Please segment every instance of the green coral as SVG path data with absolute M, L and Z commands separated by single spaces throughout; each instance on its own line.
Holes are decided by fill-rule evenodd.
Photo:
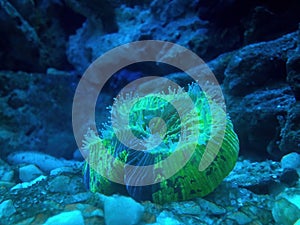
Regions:
M 121 118 L 115 126 L 107 125 L 100 133 L 100 138 L 91 130 L 86 136 L 85 147 L 89 152 L 89 163 L 85 167 L 85 175 L 89 177 L 89 186 L 92 192 L 97 191 L 109 195 L 115 193 L 128 194 L 137 200 L 149 200 L 161 204 L 172 201 L 186 200 L 207 195 L 215 189 L 234 167 L 238 156 L 239 144 L 238 138 L 233 129 L 232 123 L 222 108 L 211 100 L 195 85 L 190 85 L 186 95 L 183 90 L 172 91 L 168 93 L 152 94 L 142 97 L 128 95 L 121 99 L 116 110 L 111 111 L 112 117 L 117 116 Z M 128 183 L 135 177 L 136 182 L 141 181 L 148 175 L 153 175 L 156 182 L 145 186 L 137 186 Z M 217 138 L 221 137 L 223 127 L 225 131 L 220 150 L 204 156 L 208 142 L 211 142 L 210 148 L 218 148 Z M 147 151 L 138 151 L 121 143 L 120 138 L 130 140 L 133 147 L 141 144 L 134 139 L 145 140 L 142 145 Z M 191 149 L 195 150 L 187 162 L 171 176 L 167 177 L 168 172 L 175 170 Z M 142 167 L 154 164 L 152 171 L 143 173 L 133 169 L 129 170 L 128 167 L 133 166 Z M 212 163 L 202 171 L 198 168 L 203 157 L 211 157 Z M 225 120 L 221 126 L 222 121 L 213 118 L 211 110 L 217 110 L 219 114 L 224 116 Z M 192 100 L 194 107 L 193 111 L 187 106 L 188 99 Z M 149 148 L 156 140 L 161 140 L 159 145 Z M 122 122 L 128 118 L 129 130 Z M 164 164 L 171 155 L 174 161 Z M 217 135 L 212 134 L 213 127 L 217 128 Z M 189 138 L 196 134 L 197 138 Z

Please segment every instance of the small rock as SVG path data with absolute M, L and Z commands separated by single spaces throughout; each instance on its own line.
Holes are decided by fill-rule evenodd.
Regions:
M 16 210 L 14 206 L 13 207 L 13 203 L 12 200 L 7 200 L 3 202 L 0 205 L 0 218 L 7 217 L 9 217 L 16 212 Z
M 8 171 L 2 175 L 1 180 L 4 181 L 12 181 L 13 180 L 14 172 L 12 171 Z
M 42 175 L 33 180 L 29 182 L 26 182 L 20 183 L 11 188 L 11 190 L 18 189 L 27 188 L 33 185 L 38 182 L 43 180 L 47 178 L 47 177 Z
M 26 218 L 26 219 L 19 222 L 14 225 L 24 225 L 33 224 L 35 219 L 35 217 L 29 217 L 31 218 Z
M 143 216 L 142 221 L 147 224 L 152 224 L 156 222 L 156 215 L 152 213 L 146 212 L 145 212 Z
M 182 225 L 181 221 L 180 223 L 177 219 L 175 219 L 173 214 L 169 212 L 163 211 L 164 212 L 160 213 L 157 219 L 157 223 L 153 224 L 156 225 Z
M 92 212 L 91 213 L 89 216 L 92 217 L 96 217 L 94 216 L 99 217 L 103 217 L 104 215 L 103 211 L 101 209 L 97 209 Z
M 227 217 L 229 218 L 236 221 L 237 223 L 237 224 L 241 225 L 248 224 L 253 220 L 250 218 L 245 214 L 241 212 L 236 212 L 232 214 Z
M 14 172 L 9 165 L 2 160 L 0 158 L 0 181 L 5 181 L 10 182 L 12 181 L 14 176 Z
M 144 211 L 144 207 L 140 204 L 136 202 L 131 198 L 127 197 L 114 195 L 115 196 L 107 197 L 105 200 L 104 205 L 104 209 L 105 215 L 104 213 L 105 223 L 108 225 L 120 225 L 118 224 L 127 225 L 131 225 L 138 224 L 142 217 Z
M 19 177 L 22 182 L 26 182 L 31 181 L 43 174 L 41 170 L 36 167 L 35 165 L 31 164 L 19 168 Z
M 65 199 L 65 203 L 69 204 L 74 203 L 82 202 L 87 201 L 90 197 L 91 199 L 92 193 L 90 192 L 85 192 L 81 193 L 73 194 L 69 196 Z
M 95 217 L 99 217 L 103 218 L 104 217 L 104 213 L 102 209 L 98 208 L 97 208 L 94 206 L 87 204 L 77 204 L 76 207 L 79 211 L 80 210 L 85 218 Z
M 70 180 L 71 179 L 67 176 L 57 176 L 50 182 L 49 183 L 49 190 L 52 192 L 57 192 L 59 193 L 64 192 L 68 192 Z
M 59 167 L 61 168 L 56 168 L 50 171 L 50 175 L 55 176 L 60 175 L 64 173 L 70 173 L 75 174 L 77 172 L 75 168 L 71 167 Z
M 295 152 L 291 153 L 290 153 L 282 157 L 281 162 L 281 167 L 285 169 L 287 168 L 294 169 L 300 169 L 300 154 Z
M 81 192 L 84 188 L 81 177 L 69 175 L 62 175 L 55 177 L 50 181 L 49 180 L 48 190 L 51 192 L 56 193 L 75 194 Z
M 299 176 L 296 170 L 294 169 L 285 169 L 283 172 L 283 173 L 280 178 L 280 180 L 281 182 L 286 184 L 290 187 L 295 186 L 297 183 L 299 179 Z
M 191 202 L 174 202 L 170 204 L 171 208 L 176 214 L 181 215 L 200 215 L 202 211 L 199 205 L 194 202 L 190 201 Z
M 261 162 L 251 162 L 248 160 L 244 160 L 236 163 L 236 165 L 234 169 L 225 180 L 232 184 L 236 184 L 238 187 L 245 188 L 256 194 L 265 195 L 263 194 L 268 194 L 272 193 L 272 191 L 278 187 L 280 175 L 282 174 L 282 169 L 279 162 L 268 160 Z
M 65 212 L 64 212 L 49 218 L 44 224 L 45 225 L 59 225 L 84 225 L 84 219 L 80 211 L 78 210 L 73 210 L 75 211 Z
M 211 202 L 204 199 L 199 198 L 198 201 L 198 203 L 202 209 L 206 212 L 211 215 L 221 215 L 226 213 L 226 210 L 223 208 Z
M 293 224 L 297 221 L 298 217 L 297 215 L 300 215 L 300 212 L 299 208 L 298 208 L 286 199 L 282 198 L 276 201 L 272 210 L 272 214 L 274 218 L 275 221 L 279 224 L 287 225 L 292 224 Z
M 272 210 L 272 214 L 274 219 L 278 224 L 287 225 L 296 223 L 299 218 L 300 220 L 300 190 L 293 188 L 289 188 L 291 189 L 287 189 L 276 197 L 276 200 Z
M 45 153 L 30 151 L 21 151 L 17 152 L 14 152 L 8 155 L 7 159 L 10 164 L 17 165 L 24 163 L 29 164 L 33 164 L 37 166 L 43 171 L 48 173 L 49 172 L 57 168 L 66 167 L 71 167 L 78 168 L 82 166 L 82 162 L 74 161 L 70 160 L 58 159 L 50 155 L 45 154 Z

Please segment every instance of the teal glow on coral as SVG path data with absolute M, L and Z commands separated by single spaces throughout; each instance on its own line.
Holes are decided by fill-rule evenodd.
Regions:
M 223 110 L 215 104 L 209 101 L 204 93 L 194 85 L 190 85 L 186 95 L 181 91 L 171 91 L 167 93 L 148 95 L 132 102 L 137 97 L 129 95 L 122 99 L 122 103 L 116 113 L 123 114 L 129 111 L 129 123 L 130 129 L 134 136 L 141 140 L 146 139 L 152 142 L 156 139 L 162 140 L 159 145 L 150 149 L 144 144 L 148 151 L 137 151 L 123 144 L 119 139 L 120 135 L 124 138 L 129 137 L 126 130 L 122 124 L 113 129 L 111 125 L 107 125 L 100 133 L 100 138 L 90 130 L 86 136 L 85 147 L 89 152 L 89 157 L 84 169 L 85 179 L 91 191 L 110 195 L 116 193 L 127 194 L 139 201 L 149 200 L 161 204 L 168 202 L 186 200 L 207 195 L 217 187 L 233 168 L 238 157 L 239 145 L 238 138 L 233 129 L 232 123 Z M 217 154 L 211 156 L 214 161 L 203 171 L 199 170 L 199 166 L 208 142 L 214 142 L 211 132 L 213 127 L 223 126 L 213 121 L 211 112 L 212 106 L 226 117 L 225 133 L 221 147 Z M 180 162 L 190 148 L 196 148 L 186 164 L 170 177 L 164 177 L 164 171 L 171 170 L 178 165 L 170 163 L 168 168 L 162 168 L 162 162 L 175 152 L 178 152 L 174 162 Z M 187 95 L 192 100 L 195 107 L 194 115 L 182 119 L 178 114 L 178 110 L 189 111 L 185 104 Z M 150 173 L 159 182 L 144 186 L 136 186 L 128 183 L 133 179 L 141 180 Z M 197 139 L 186 139 L 183 145 L 177 144 L 182 136 L 181 129 L 185 125 L 187 135 L 192 132 L 197 124 Z M 142 173 L 132 170 L 129 173 L 127 169 L 128 165 L 141 166 L 154 165 L 153 171 Z M 178 101 L 180 109 L 172 105 L 173 101 Z M 120 182 L 113 182 L 107 178 L 112 177 L 114 181 L 120 179 Z

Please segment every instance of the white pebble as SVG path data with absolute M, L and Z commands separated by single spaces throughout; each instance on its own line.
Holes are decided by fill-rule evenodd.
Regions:
M 43 174 L 41 170 L 34 165 L 32 164 L 31 164 L 19 168 L 19 177 L 22 182 L 26 182 L 31 181 Z
M 131 198 L 127 197 L 114 195 L 114 196 L 109 197 L 105 198 L 104 205 L 104 212 L 105 224 L 108 225 L 131 225 L 138 224 L 140 221 L 144 211 L 144 207 L 140 204 L 135 201 Z
M 290 153 L 282 157 L 281 162 L 281 166 L 284 170 L 286 168 L 295 169 L 300 169 L 300 154 L 296 153 L 297 152 L 294 152 Z
M 11 188 L 10 190 L 19 189 L 27 188 L 33 185 L 38 182 L 43 180 L 47 178 L 47 177 L 42 175 L 33 180 L 29 182 L 26 182 L 20 183 Z
M 49 218 L 48 219 L 43 225 L 85 225 L 84 220 L 80 210 L 74 210 L 74 211 L 66 212 L 64 212 Z

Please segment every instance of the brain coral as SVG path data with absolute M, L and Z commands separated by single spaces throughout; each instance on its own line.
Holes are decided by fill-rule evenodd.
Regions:
M 223 109 L 212 102 L 206 96 L 196 85 L 190 85 L 187 92 L 180 90 L 169 90 L 169 93 L 152 94 L 138 98 L 129 94 L 119 100 L 116 110 L 111 110 L 112 117 L 117 116 L 122 119 L 115 124 L 109 123 L 100 131 L 98 137 L 93 131 L 89 130 L 85 138 L 84 149 L 90 151 L 84 169 L 84 180 L 91 191 L 110 195 L 116 193 L 128 195 L 138 201 L 150 201 L 161 204 L 173 201 L 187 200 L 207 195 L 215 189 L 234 167 L 238 156 L 239 146 L 238 138 L 233 129 L 233 125 Z M 217 110 L 224 115 L 223 140 L 218 146 L 212 134 L 212 127 L 221 127 L 217 120 L 213 120 L 211 110 Z M 203 170 L 198 168 L 205 151 L 211 150 L 206 148 L 209 141 L 214 144 L 209 145 L 218 148 L 217 152 L 211 154 L 212 159 L 210 164 Z M 185 106 L 187 95 L 194 105 L 194 111 Z M 189 138 L 192 134 L 197 134 L 197 138 Z M 122 123 L 128 119 L 128 127 Z M 143 151 L 134 147 L 140 146 Z M 146 182 L 148 178 L 154 182 Z M 131 144 L 124 144 L 123 140 Z M 155 142 L 160 144 L 150 145 Z M 185 113 L 180 115 L 180 111 Z M 171 160 L 171 155 L 175 155 Z M 187 138 L 183 139 L 184 134 Z M 189 160 L 184 161 L 185 157 Z M 188 156 L 188 152 L 192 153 Z

